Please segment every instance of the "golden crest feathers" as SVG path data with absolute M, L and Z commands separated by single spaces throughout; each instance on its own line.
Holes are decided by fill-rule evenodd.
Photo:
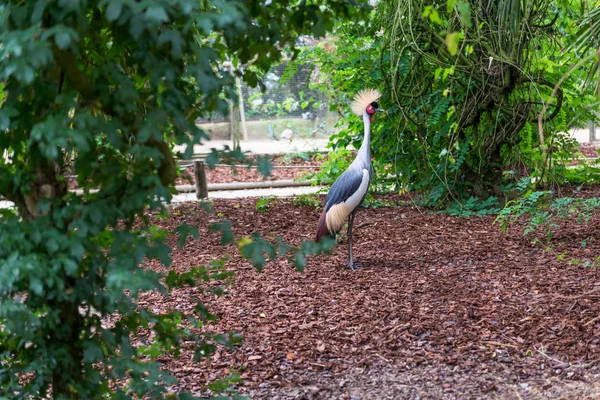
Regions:
M 353 113 L 359 116 L 363 114 L 369 104 L 377 100 L 381 97 L 381 93 L 376 89 L 364 89 L 357 93 L 352 101 L 351 108 Z

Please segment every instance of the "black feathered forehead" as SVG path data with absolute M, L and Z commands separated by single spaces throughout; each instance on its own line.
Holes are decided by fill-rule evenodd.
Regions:
M 372 101 L 367 107 L 366 110 L 369 115 L 373 115 L 375 114 L 377 109 L 378 109 L 378 104 L 376 101 Z

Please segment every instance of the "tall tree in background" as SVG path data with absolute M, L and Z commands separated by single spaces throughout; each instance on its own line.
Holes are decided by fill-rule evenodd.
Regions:
M 50 389 L 53 398 L 100 398 L 111 393 L 117 398 L 160 397 L 165 385 L 173 382 L 151 357 L 157 351 L 175 353 L 182 338 L 201 340 L 179 325 L 187 317 L 176 311 L 159 316 L 135 303 L 140 290 L 168 291 L 160 276 L 142 268 L 143 260 L 157 258 L 168 267 L 170 248 L 163 243 L 164 234 L 150 229 L 145 210 L 163 210 L 162 200 L 169 201 L 177 171 L 172 144 L 193 144 L 207 137 L 192 123 L 196 118 L 216 110 L 227 112 L 227 99 L 234 96 L 234 78 L 218 66 L 227 57 L 238 63 L 251 63 L 263 71 L 280 58 L 281 48 L 292 45 L 300 32 L 321 35 L 331 28 L 334 15 L 350 16 L 358 3 L 352 0 L 287 2 L 196 0 L 139 1 L 131 0 L 43 1 L 0 1 L 0 81 L 3 85 L 0 114 L 0 195 L 16 203 L 16 209 L 0 211 L 0 395 L 14 398 L 45 397 Z M 135 348 L 129 340 L 141 327 L 153 330 L 156 340 L 147 352 Z M 263 241 L 256 240 L 259 250 L 245 249 L 260 262 L 262 252 L 277 253 Z M 76 174 L 81 196 L 68 190 L 66 174 Z M 197 275 L 170 276 L 166 283 L 188 282 Z M 102 317 L 118 315 L 113 327 L 103 326 Z M 249 84 L 257 84 L 257 77 L 249 71 L 244 77 Z M 212 346 L 204 342 L 197 355 L 206 355 Z M 180 242 L 194 229 L 182 226 Z M 228 344 L 227 337 L 217 336 L 209 340 Z
M 569 40 L 567 33 L 574 27 L 573 9 L 558 2 L 547 0 L 525 1 L 450 1 L 443 7 L 436 7 L 419 0 L 394 3 L 395 14 L 386 27 L 389 34 L 385 45 L 389 51 L 392 73 L 386 81 L 395 102 L 408 122 L 406 126 L 415 134 L 406 144 L 411 153 L 422 147 L 423 157 L 415 157 L 420 169 L 431 176 L 436 176 L 438 193 L 464 190 L 479 197 L 501 196 L 506 170 L 523 168 L 542 176 L 546 171 L 532 169 L 539 164 L 545 164 L 548 144 L 552 143 L 560 150 L 575 150 L 563 135 L 547 138 L 539 137 L 534 127 L 544 102 L 551 100 L 549 95 L 565 70 L 562 49 Z M 557 94 L 544 121 L 557 135 L 571 127 L 566 119 L 575 115 L 574 110 L 584 105 L 577 98 L 578 76 L 574 76 Z M 399 16 L 403 13 L 416 13 L 415 23 Z M 591 117 L 589 112 L 578 115 L 586 121 Z

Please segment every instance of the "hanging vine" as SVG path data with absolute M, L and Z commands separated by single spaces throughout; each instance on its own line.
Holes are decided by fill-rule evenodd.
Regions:
M 482 197 L 501 194 L 501 185 L 505 163 L 500 153 L 519 144 L 521 131 L 527 123 L 536 122 L 542 107 L 554 85 L 552 73 L 538 67 L 540 61 L 558 56 L 556 49 L 561 45 L 557 33 L 557 11 L 555 2 L 546 0 L 527 1 L 501 0 L 437 3 L 420 0 L 394 1 L 388 4 L 389 12 L 380 21 L 387 26 L 382 52 L 389 54 L 388 62 L 381 66 L 388 71 L 385 78 L 391 100 L 407 117 L 403 121 L 419 140 L 417 132 L 421 129 L 433 133 L 431 142 L 421 143 L 429 149 L 424 160 L 432 171 L 456 161 L 453 157 L 462 149 L 460 143 L 468 144 L 472 150 L 460 167 L 452 174 L 437 174 L 448 192 L 464 189 L 471 194 Z M 560 88 L 543 122 L 550 123 L 560 114 L 563 104 L 563 92 Z M 431 151 L 435 151 L 438 160 L 432 157 Z

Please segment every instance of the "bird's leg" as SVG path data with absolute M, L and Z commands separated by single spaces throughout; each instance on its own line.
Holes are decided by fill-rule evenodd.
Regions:
M 355 263 L 353 262 L 352 251 L 352 229 L 354 220 L 355 212 L 352 212 L 349 217 L 348 224 L 348 230 L 347 234 L 348 238 L 348 258 L 347 267 L 348 267 L 354 271 L 355 271 L 360 267 L 359 263 Z

